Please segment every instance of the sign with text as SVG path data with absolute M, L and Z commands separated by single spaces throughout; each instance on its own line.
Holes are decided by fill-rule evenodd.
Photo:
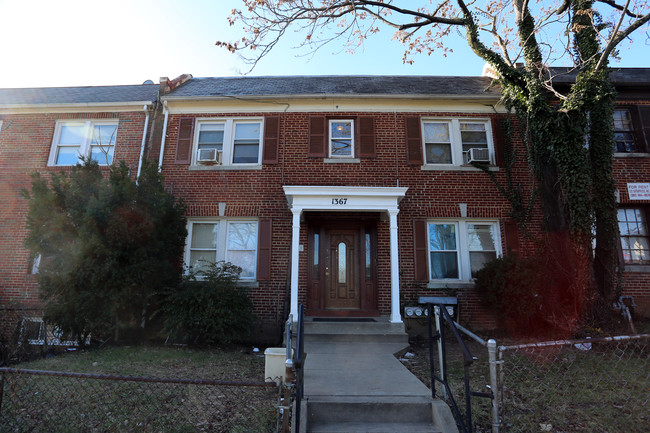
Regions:
M 650 183 L 628 183 L 627 185 L 629 197 L 630 200 L 650 200 Z

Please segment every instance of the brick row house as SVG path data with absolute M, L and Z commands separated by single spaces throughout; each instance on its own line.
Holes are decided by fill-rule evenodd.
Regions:
M 505 182 L 505 110 L 489 77 L 414 77 L 372 76 L 195 78 L 184 76 L 155 85 L 78 88 L 0 90 L 1 224 L 0 303 L 18 308 L 38 304 L 29 253 L 22 246 L 26 205 L 18 190 L 28 185 L 30 170 L 49 170 L 76 162 L 76 152 L 93 156 L 93 145 L 86 131 L 99 128 L 109 134 L 116 128 L 112 159 L 124 159 L 136 170 L 143 156 L 158 161 L 168 189 L 187 203 L 188 235 L 183 263 L 199 268 L 203 260 L 232 262 L 242 267 L 241 285 L 249 288 L 263 335 L 274 335 L 288 314 L 296 314 L 299 303 L 305 305 L 308 316 L 347 317 L 387 317 L 392 323 L 402 322 L 404 307 L 417 303 L 418 295 L 453 295 L 459 298 L 461 320 L 477 328 L 494 327 L 492 315 L 480 306 L 471 279 L 484 263 L 509 251 L 525 251 L 531 248 L 508 216 L 510 206 L 486 173 L 470 164 L 474 161 L 487 164 L 496 181 Z M 620 258 L 624 271 L 625 294 L 635 301 L 638 314 L 650 314 L 650 251 L 647 219 L 650 173 L 650 69 L 624 69 L 611 73 L 621 99 L 615 114 L 615 169 L 619 193 Z M 534 183 L 525 159 L 525 147 L 515 134 L 511 141 L 518 157 L 510 173 L 528 195 Z M 533 216 L 539 231 L 541 211 Z

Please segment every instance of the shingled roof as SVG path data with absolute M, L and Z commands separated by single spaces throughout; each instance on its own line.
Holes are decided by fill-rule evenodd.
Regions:
M 296 97 L 321 96 L 399 96 L 426 97 L 430 96 L 447 97 L 472 97 L 481 96 L 496 98 L 500 97 L 498 88 L 490 87 L 492 80 L 486 77 L 407 76 L 245 76 L 234 77 L 194 78 L 170 92 L 162 99 L 205 99 L 225 97 L 251 97 L 292 96 Z
M 157 99 L 159 86 L 155 84 L 144 84 L 142 85 L 102 86 L 68 87 L 0 89 L 0 106 L 60 105 L 71 104 L 99 104 L 103 103 L 112 104 L 135 102 L 151 102 Z

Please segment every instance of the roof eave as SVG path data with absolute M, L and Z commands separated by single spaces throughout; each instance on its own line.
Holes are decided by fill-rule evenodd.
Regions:
M 108 102 L 78 103 L 49 103 L 27 104 L 0 104 L 0 109 L 44 109 L 51 108 L 55 109 L 70 108 L 85 108 L 118 107 L 127 107 L 136 106 L 151 105 L 156 101 L 147 100 L 145 101 Z
M 239 100 L 281 99 L 323 99 L 332 98 L 355 99 L 422 99 L 467 100 L 496 100 L 500 99 L 500 95 L 484 95 L 472 94 L 468 95 L 450 94 L 347 94 L 327 93 L 329 94 L 299 94 L 301 95 L 289 94 L 259 95 L 225 95 L 215 96 L 211 95 L 201 96 L 163 96 L 160 100 L 173 102 L 184 101 L 208 101 Z

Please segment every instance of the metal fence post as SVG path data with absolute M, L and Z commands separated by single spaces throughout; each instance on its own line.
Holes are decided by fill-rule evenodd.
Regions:
M 499 419 L 499 401 L 498 403 L 499 396 L 497 370 L 497 342 L 493 339 L 489 339 L 487 343 L 488 354 L 489 356 L 490 380 L 490 386 L 492 389 L 493 398 L 492 399 L 492 433 L 498 433 L 500 424 Z
M 0 415 L 2 412 L 2 407 L 3 395 L 5 379 L 5 374 L 3 371 L 0 375 Z

